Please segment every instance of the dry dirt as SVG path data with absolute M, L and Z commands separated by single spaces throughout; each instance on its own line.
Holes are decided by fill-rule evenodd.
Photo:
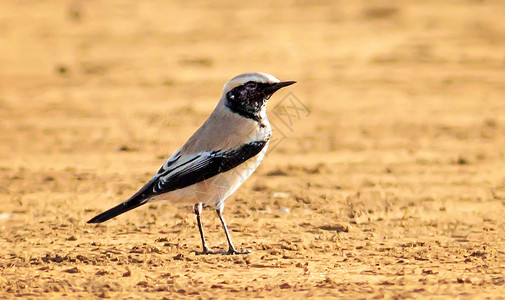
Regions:
M 0 14 L 0 298 L 87 298 L 144 299 L 254 297 L 431 298 L 503 298 L 505 262 L 505 1 L 310 1 L 254 2 L 78 1 L 1 1 Z M 167 156 L 177 149 L 207 117 L 217 102 L 223 84 L 234 75 L 248 71 L 262 71 L 299 83 L 274 95 L 268 106 L 277 142 L 255 174 L 228 200 L 224 213 L 238 248 L 253 250 L 248 256 L 196 256 L 192 251 L 201 249 L 196 223 L 190 207 L 175 207 L 166 202 L 147 205 L 98 226 L 84 223 L 96 214 L 126 199 L 148 180 Z M 205 210 L 203 220 L 212 248 L 226 248 L 225 238 L 213 210 Z

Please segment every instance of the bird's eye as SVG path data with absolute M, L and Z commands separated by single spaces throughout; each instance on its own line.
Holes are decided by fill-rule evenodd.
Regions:
M 257 87 L 257 83 L 252 81 L 248 82 L 247 81 L 246 86 L 247 88 L 254 89 Z

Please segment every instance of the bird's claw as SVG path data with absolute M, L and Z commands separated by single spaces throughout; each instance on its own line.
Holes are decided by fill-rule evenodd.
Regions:
M 249 250 L 240 251 L 233 248 L 231 248 L 226 252 L 223 254 L 228 255 L 242 255 L 249 254 L 252 252 Z
M 249 254 L 252 252 L 249 250 L 241 251 L 234 249 L 230 249 L 227 251 L 222 251 L 224 250 L 218 251 L 214 251 L 208 248 L 206 248 L 202 251 L 194 251 L 195 255 L 215 255 L 219 254 L 224 255 L 244 255 Z
M 206 255 L 217 254 L 217 253 L 209 248 L 206 247 L 202 250 L 204 251 L 194 251 L 195 253 L 195 255 Z

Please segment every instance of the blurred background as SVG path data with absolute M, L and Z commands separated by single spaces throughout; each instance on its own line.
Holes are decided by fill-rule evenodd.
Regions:
M 164 295 L 237 296 L 383 296 L 480 295 L 484 291 L 498 295 L 504 283 L 505 127 L 505 2 L 496 0 L 434 1 L 252 1 L 4 1 L 0 5 L 0 235 L 6 246 L 0 247 L 0 296 L 28 295 L 57 297 L 67 294 L 86 296 L 143 297 L 145 291 L 158 298 Z M 237 74 L 254 71 L 268 72 L 281 80 L 295 80 L 299 83 L 275 95 L 268 104 L 277 142 L 255 174 L 227 202 L 225 213 L 238 247 L 251 249 L 254 254 L 245 258 L 196 257 L 190 252 L 200 248 L 197 229 L 190 209 L 163 203 L 136 210 L 98 227 L 85 225 L 86 220 L 132 195 L 203 122 L 218 102 L 223 84 Z M 225 248 L 224 236 L 211 210 L 203 217 L 213 246 Z M 213 285 L 216 293 L 206 294 Z

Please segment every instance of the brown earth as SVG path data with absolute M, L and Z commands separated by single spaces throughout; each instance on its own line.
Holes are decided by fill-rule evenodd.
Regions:
M 427 298 L 503 298 L 505 262 L 505 1 L 439 1 L 258 1 L 248 2 L 78 1 L 0 1 L 0 298 L 73 298 L 106 297 L 126 299 L 258 297 Z M 197 227 L 190 207 L 175 207 L 166 202 L 147 205 L 98 226 L 84 223 L 90 218 L 134 193 L 207 117 L 218 100 L 224 82 L 245 71 L 265 71 L 283 80 L 298 80 L 298 84 L 276 94 L 268 104 L 277 142 L 255 174 L 228 200 L 225 212 L 236 246 L 253 251 L 247 256 L 196 256 L 192 251 L 201 249 Z M 217 249 L 227 247 L 216 215 L 208 209 L 202 217 L 211 245 Z

